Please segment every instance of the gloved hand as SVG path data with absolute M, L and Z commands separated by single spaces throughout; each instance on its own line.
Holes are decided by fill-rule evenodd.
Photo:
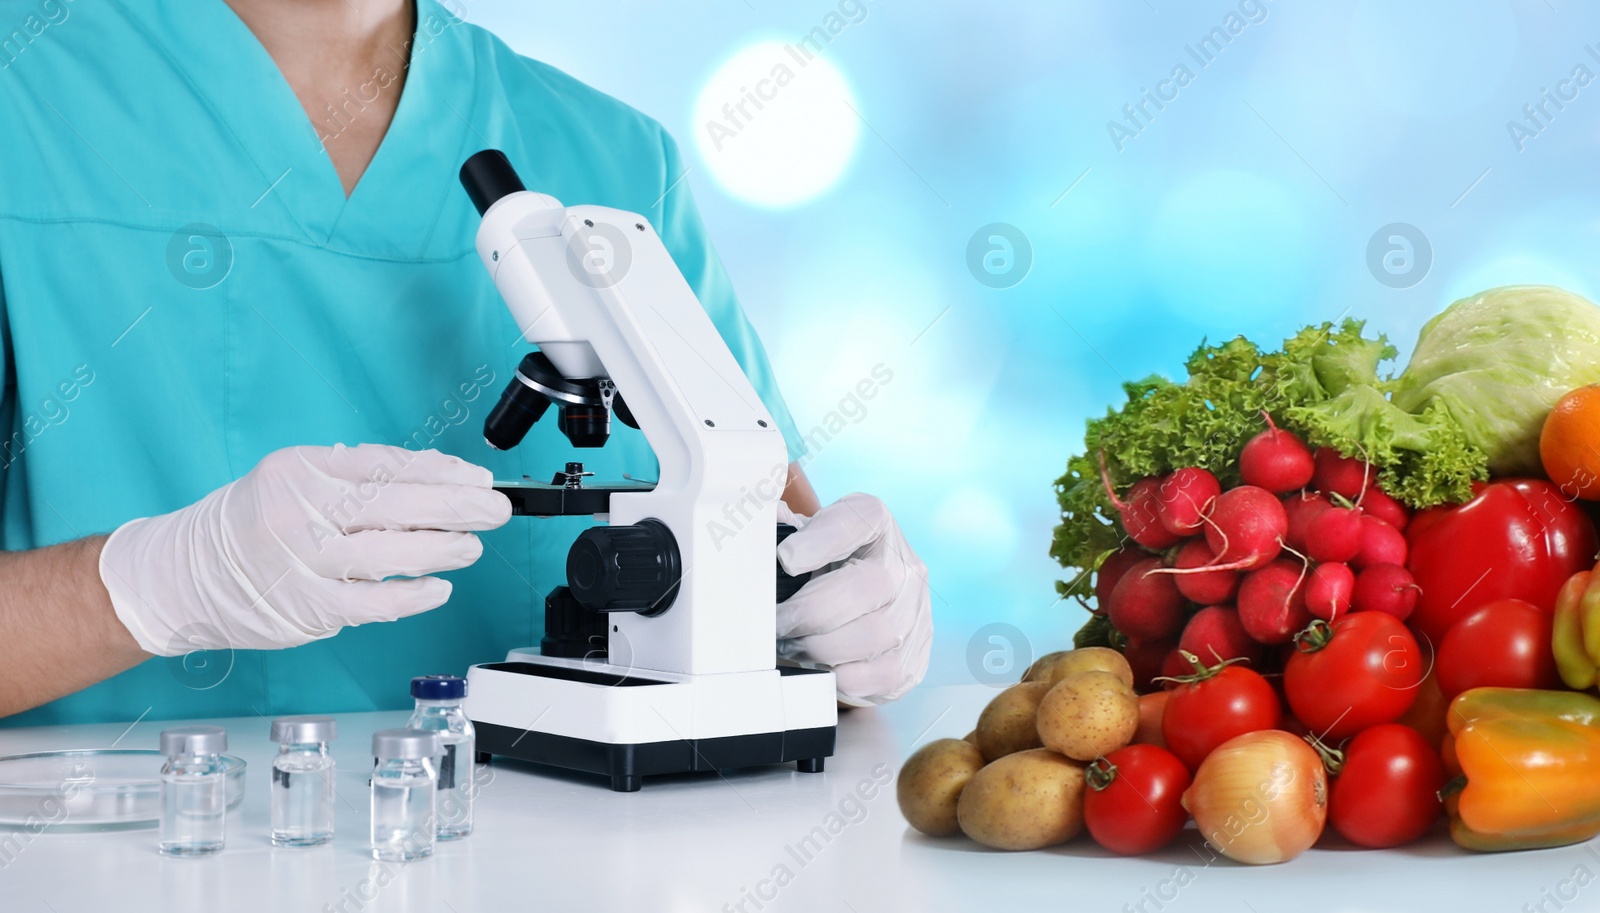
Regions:
M 146 652 L 167 657 L 212 648 L 270 649 L 293 646 L 330 636 L 345 626 L 397 619 L 443 605 L 451 593 L 450 582 L 426 575 L 471 564 L 482 554 L 482 543 L 470 531 L 499 527 L 511 516 L 509 500 L 493 490 L 490 471 L 439 452 L 366 444 L 355 447 L 291 447 L 268 454 L 252 471 L 188 507 L 166 515 L 129 521 L 112 533 L 100 556 L 100 573 L 118 617 Z
M 778 653 L 784 658 L 832 666 L 840 702 L 858 707 L 895 700 L 921 681 L 927 669 L 932 639 L 930 592 L 924 564 L 910 548 L 885 504 L 871 495 L 849 494 L 808 518 L 796 516 L 779 502 L 780 521 L 799 528 L 778 547 L 778 560 L 789 574 L 816 573 L 794 596 L 777 606 Z

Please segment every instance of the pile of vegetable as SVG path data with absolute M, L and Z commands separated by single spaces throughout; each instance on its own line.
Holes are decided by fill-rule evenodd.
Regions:
M 1357 321 L 1308 327 L 1271 352 L 1243 338 L 1197 350 L 1181 383 L 1158 377 L 1127 385 L 1127 404 L 1088 424 L 1085 446 L 1056 485 L 1062 513 L 1051 552 L 1072 574 L 1057 589 L 1090 611 L 1070 650 L 1046 656 L 991 702 L 966 740 L 940 739 L 913 754 L 901 772 L 899 800 L 910 824 L 931 835 L 962 833 L 992 848 L 1030 849 L 1067 841 L 1083 830 L 1114 853 L 1146 853 L 1171 841 L 1191 818 L 1214 851 L 1244 863 L 1292 859 L 1331 831 L 1360 847 L 1395 847 L 1419 838 L 1447 815 L 1455 842 L 1476 851 L 1564 845 L 1600 834 L 1600 699 L 1576 692 L 1600 681 L 1600 581 L 1596 529 L 1585 502 L 1600 500 L 1600 308 L 1559 288 L 1497 288 L 1453 304 L 1425 326 L 1404 372 L 1379 375 L 1396 350 Z
M 1312 445 L 1366 460 L 1377 469 L 1380 489 L 1411 508 L 1469 501 L 1474 483 L 1490 476 L 1538 475 L 1540 468 L 1540 432 L 1546 415 L 1566 392 L 1600 381 L 1600 308 L 1570 292 L 1541 285 L 1497 288 L 1453 304 L 1424 327 L 1407 368 L 1395 378 L 1378 375 L 1396 353 L 1384 337 L 1366 338 L 1360 320 L 1306 327 L 1275 351 L 1265 351 L 1242 336 L 1219 346 L 1201 346 L 1187 362 L 1188 379 L 1181 383 L 1157 376 L 1125 385 L 1128 403 L 1088 422 L 1083 453 L 1072 458 L 1056 486 L 1062 515 L 1050 553 L 1074 575 L 1057 586 L 1063 595 L 1086 601 L 1095 593 L 1089 577 L 1105 558 L 1125 544 L 1129 534 L 1101 481 L 1100 458 L 1113 480 L 1130 486 L 1189 466 L 1211 472 L 1225 488 L 1238 483 L 1240 448 L 1263 428 L 1262 412 Z

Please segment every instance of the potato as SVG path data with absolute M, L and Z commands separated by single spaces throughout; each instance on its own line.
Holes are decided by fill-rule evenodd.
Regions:
M 1036 724 L 1036 712 L 1041 700 L 1051 687 L 1046 682 L 1027 682 L 1011 686 L 996 696 L 983 711 L 977 723 L 977 744 L 986 760 L 991 761 L 1018 751 L 1040 747 L 1041 743 Z
M 1013 753 L 989 764 L 974 774 L 961 794 L 956 807 L 960 829 L 973 840 L 988 847 L 1006 850 L 1030 850 L 1067 842 L 1083 830 L 1084 765 L 1042 748 Z
M 1024 676 L 1023 681 L 1044 681 L 1053 686 L 1069 676 L 1088 671 L 1102 671 L 1112 673 L 1121 679 L 1131 688 L 1134 684 L 1133 672 L 1125 657 L 1118 651 L 1105 647 L 1086 647 L 1074 650 L 1054 652 L 1041 657 L 1032 664 Z
M 963 740 L 968 742 L 976 747 L 979 745 L 978 738 L 978 734 L 976 728 L 965 736 Z
M 1140 718 L 1138 697 L 1129 686 L 1111 672 L 1087 671 L 1067 678 L 1051 688 L 1040 703 L 1037 715 L 1037 730 L 1044 746 L 1076 760 L 1088 761 L 1129 744 L 1138 728 Z
M 984 759 L 977 747 L 968 741 L 948 738 L 933 741 L 912 754 L 903 765 L 897 778 L 896 789 L 899 806 L 908 823 L 917 830 L 933 836 L 949 836 L 960 832 L 956 813 L 958 797 L 974 774 L 984 766 Z

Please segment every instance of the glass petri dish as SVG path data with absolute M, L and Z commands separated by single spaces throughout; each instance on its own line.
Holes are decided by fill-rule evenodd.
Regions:
M 30 753 L 0 757 L 0 826 L 77 830 L 118 828 L 154 824 L 159 816 L 159 772 L 165 760 L 158 750 L 82 749 Z M 225 756 L 228 810 L 234 810 L 243 801 L 246 761 L 233 756 Z

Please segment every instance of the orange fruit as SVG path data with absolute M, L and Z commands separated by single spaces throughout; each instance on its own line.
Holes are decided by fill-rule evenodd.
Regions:
M 1540 435 L 1540 450 L 1541 460 L 1548 477 L 1569 496 L 1589 500 L 1600 500 L 1600 385 L 1590 385 L 1570 391 L 1558 401 L 1546 419 Z

